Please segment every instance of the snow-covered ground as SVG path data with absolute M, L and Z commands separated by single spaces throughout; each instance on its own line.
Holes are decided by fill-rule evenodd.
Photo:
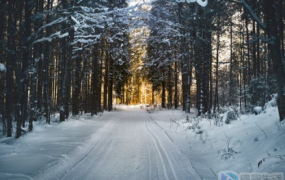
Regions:
M 190 114 L 190 122 L 186 122 L 186 115 L 180 110 L 163 110 L 155 111 L 149 114 L 138 106 L 119 106 L 115 112 L 106 112 L 101 116 L 92 117 L 88 114 L 80 117 L 78 119 L 72 118 L 68 121 L 58 124 L 36 126 L 34 131 L 16 140 L 12 138 L 0 138 L 0 179 L 6 180 L 15 179 L 56 179 L 119 180 L 170 180 L 207 179 L 212 180 L 217 179 L 219 171 L 252 172 L 280 172 L 285 173 L 285 124 L 279 124 L 277 107 L 269 107 L 258 115 L 243 115 L 237 120 L 219 127 L 214 125 L 210 120 L 200 119 L 195 131 L 189 127 L 198 122 L 196 117 L 194 122 L 195 113 Z
M 200 119 L 196 129 L 192 128 L 198 120 L 193 118 L 194 114 L 190 118 L 191 123 L 187 122 L 184 114 L 177 111 L 163 111 L 157 112 L 151 115 L 156 123 L 162 127 L 163 131 L 171 137 L 174 143 L 180 148 L 183 153 L 191 162 L 196 172 L 204 179 L 215 179 L 220 171 L 232 171 L 239 173 L 261 172 L 266 173 L 280 172 L 285 173 L 285 124 L 279 122 L 278 111 L 276 107 L 268 107 L 265 111 L 258 115 L 243 115 L 237 120 L 233 121 L 229 124 L 223 124 L 223 126 L 215 126 L 213 122 L 207 119 Z

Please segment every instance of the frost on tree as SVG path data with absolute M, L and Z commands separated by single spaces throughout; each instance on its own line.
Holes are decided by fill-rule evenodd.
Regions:
M 180 3 L 184 2 L 191 3 L 197 2 L 200 6 L 204 7 L 207 6 L 208 2 L 208 0 L 176 0 L 176 2 Z

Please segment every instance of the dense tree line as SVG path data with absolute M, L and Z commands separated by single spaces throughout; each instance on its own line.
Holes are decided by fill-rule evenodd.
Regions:
M 161 106 L 164 108 L 168 107 L 172 107 L 173 98 L 172 87 L 174 86 L 173 82 L 173 78 L 174 74 L 177 74 L 177 68 L 173 68 L 173 65 L 178 63 L 177 62 L 178 57 L 176 57 L 178 49 L 178 42 L 179 37 L 177 34 L 178 25 L 177 27 L 177 17 L 173 16 L 174 10 L 172 6 L 169 6 L 168 1 L 155 1 L 151 10 L 151 16 L 149 20 L 149 26 L 151 30 L 148 40 L 147 52 L 147 56 L 145 61 L 145 65 L 148 70 L 147 76 L 148 76 L 150 81 L 153 85 L 153 90 L 161 90 Z M 175 106 L 178 107 L 178 100 L 175 96 Z M 166 90 L 168 93 L 167 98 L 166 95 Z M 175 92 L 176 96 L 179 93 Z M 166 105 L 166 98 L 168 102 Z
M 27 129 L 32 132 L 34 120 L 45 119 L 46 123 L 50 123 L 52 114 L 59 112 L 61 121 L 67 119 L 71 113 L 76 116 L 81 112 L 95 114 L 104 110 L 112 110 L 113 94 L 113 86 L 122 87 L 126 81 L 129 58 L 128 53 L 129 45 L 128 36 L 127 17 L 124 8 L 128 7 L 124 0 L 95 1 L 87 0 L 61 0 L 57 1 L 49 0 L 33 0 L 13 1 L 1 0 L 0 17 L 0 61 L 1 65 L 0 86 L 0 118 L 3 124 L 3 130 L 9 138 L 16 130 L 16 138 L 20 137 Z
M 156 86 L 161 87 L 162 101 L 162 106 L 165 106 L 164 99 L 164 94 L 166 93 L 174 97 L 171 92 L 176 88 L 177 80 L 176 73 L 181 74 L 182 98 L 183 111 L 189 112 L 190 108 L 190 104 L 195 104 L 200 114 L 216 112 L 223 106 L 234 106 L 239 107 L 242 112 L 251 112 L 255 106 L 264 106 L 267 101 L 271 99 L 274 93 L 279 94 L 277 98 L 280 120 L 284 119 L 285 102 L 284 99 L 284 62 L 284 21 L 285 13 L 284 8 L 285 4 L 283 0 L 275 1 L 268 0 L 256 1 L 230 1 L 226 0 L 218 1 L 209 1 L 206 7 L 199 6 L 197 3 L 188 3 L 184 1 L 173 1 L 161 0 L 153 3 L 153 7 L 151 11 L 152 18 L 150 18 L 150 38 L 149 36 L 146 64 L 149 68 L 149 78 Z M 172 105 L 173 98 L 168 98 L 166 103 Z M 167 83 L 169 87 L 165 89 Z
M 64 122 L 71 114 L 75 116 L 83 112 L 93 115 L 105 110 L 112 111 L 114 98 L 119 98 L 121 103 L 140 103 L 140 89 L 146 79 L 152 84 L 152 103 L 154 103 L 154 91 L 161 94 L 161 105 L 165 108 L 177 108 L 180 100 L 184 111 L 190 112 L 191 103 L 196 106 L 200 115 L 206 113 L 218 112 L 222 106 L 238 106 L 242 112 L 249 112 L 256 106 L 264 106 L 274 93 L 279 94 L 277 99 L 280 121 L 285 118 L 284 32 L 285 2 L 280 0 L 245 1 L 247 0 L 232 1 L 226 0 L 210 1 L 206 7 L 200 5 L 206 1 L 199 1 L 192 3 L 170 0 L 161 0 L 153 1 L 151 10 L 141 5 L 134 7 L 128 7 L 125 0 L 101 0 L 97 1 L 87 0 L 25 0 L 21 1 L 13 0 L 0 0 L 0 117 L 3 127 L 3 131 L 9 138 L 15 131 L 17 139 L 26 131 L 32 131 L 34 121 L 43 119 L 50 124 L 52 114 L 59 113 L 59 120 Z M 130 29 L 145 28 L 149 26 L 149 36 L 146 42 L 138 40 L 135 44 L 136 38 L 130 35 Z

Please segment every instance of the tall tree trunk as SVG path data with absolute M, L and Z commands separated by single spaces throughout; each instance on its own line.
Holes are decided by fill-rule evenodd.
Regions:
M 182 105 L 183 111 L 187 112 L 190 110 L 190 106 L 189 109 L 187 105 L 186 105 L 188 100 L 187 97 L 188 90 L 187 87 L 188 80 L 187 77 L 187 72 L 188 62 L 186 59 L 186 49 L 185 45 L 186 43 L 185 30 L 184 28 L 180 28 L 180 31 L 183 36 L 180 37 L 180 43 L 181 41 L 180 50 L 181 56 L 180 63 L 182 74 Z M 182 15 L 182 11 L 183 7 L 182 3 L 179 3 L 178 6 L 178 17 L 179 23 L 183 25 L 184 23 L 184 21 Z M 189 101 L 190 103 L 190 98 Z
M 253 62 L 252 69 L 253 77 L 256 78 L 257 76 L 257 62 L 256 58 L 257 60 L 256 53 L 257 50 L 256 45 L 256 38 L 259 38 L 257 37 L 256 36 L 256 25 L 255 21 L 253 21 L 252 26 L 253 41 L 252 48 L 252 58 Z
M 75 116 L 79 114 L 79 103 L 81 103 L 80 100 L 81 81 L 81 75 L 80 77 L 82 71 L 81 68 L 82 59 L 81 57 L 81 53 L 78 53 L 76 58 L 75 61 L 75 74 L 74 85 L 72 97 L 72 101 L 73 105 L 72 108 L 72 112 L 73 116 Z
M 154 88 L 154 84 L 152 82 L 152 99 L 151 104 L 154 104 L 154 90 L 155 92 Z
M 242 62 L 243 64 L 242 63 L 243 69 L 243 91 L 244 107 L 245 111 L 247 107 L 247 103 L 246 88 L 246 84 L 248 84 L 248 80 L 247 82 L 248 76 L 248 68 L 245 61 L 246 52 L 245 54 L 246 49 L 244 47 L 243 52 Z M 244 45 L 245 43 L 245 37 L 244 33 L 242 33 L 243 43 Z M 247 57 L 249 56 L 248 54 Z
M 243 65 L 244 60 L 243 45 L 244 41 L 243 40 L 243 29 L 241 25 L 239 30 L 240 39 L 240 43 L 239 41 L 240 45 L 239 47 L 240 51 L 240 58 L 241 62 L 240 62 L 241 64 L 239 65 L 244 67 L 244 63 Z M 239 73 L 239 87 L 240 95 L 239 93 L 240 98 L 239 100 L 240 102 L 239 101 L 240 107 L 240 111 L 242 108 L 242 82 L 243 74 L 243 70 L 244 69 L 240 68 Z M 241 11 L 242 13 L 242 10 Z
M 102 85 L 103 69 L 103 52 L 105 51 L 101 50 L 100 61 L 100 66 L 99 75 L 98 88 L 97 86 L 98 90 L 98 109 L 101 113 L 102 109 L 102 104 L 101 106 L 102 98 L 101 94 L 102 92 Z
M 37 90 L 36 94 L 37 98 L 37 109 L 38 113 L 37 116 L 42 116 L 43 98 L 43 92 L 42 94 L 43 88 L 43 69 L 44 71 L 43 64 L 43 59 L 41 56 L 43 52 L 43 47 L 41 47 L 45 44 L 36 44 L 35 47 L 35 58 L 38 58 L 38 63 L 37 86 Z M 43 6 L 44 2 L 41 0 L 37 0 L 37 12 L 41 14 L 43 13 Z M 42 21 L 38 21 L 35 26 L 36 26 L 35 28 L 36 32 L 43 24 L 43 22 Z M 37 37 L 42 37 L 43 33 L 43 32 L 41 29 Z
M 135 93 L 135 101 L 136 99 L 135 104 L 140 104 L 140 78 L 138 74 L 136 76 L 136 84 L 133 85 L 137 85 L 137 91 L 136 89 L 134 95 Z
M 34 48 L 34 56 L 33 58 L 29 57 L 29 61 L 28 61 L 30 65 L 29 69 L 33 70 L 30 73 L 30 97 L 29 101 L 30 103 L 29 126 L 29 131 L 32 131 L 33 129 L 33 120 L 34 122 L 37 118 L 36 111 L 37 106 L 36 97 L 36 77 L 37 73 L 36 60 L 34 59 L 39 58 L 39 52 L 38 45 L 35 45 Z M 26 11 L 29 11 L 29 17 L 25 17 L 30 19 L 32 7 L 27 7 L 27 4 L 26 7 Z M 29 52 L 30 50 L 31 42 L 27 41 L 29 42 L 26 42 L 28 48 L 27 49 Z M 29 3 L 33 4 L 33 2 L 31 0 Z M 31 34 L 31 27 L 29 27 L 30 32 Z M 36 11 L 38 11 L 38 7 L 36 7 Z M 31 21 L 30 24 L 27 26 L 31 26 Z M 31 38 L 27 38 L 25 39 L 29 39 Z M 29 36 L 31 35 L 30 33 Z M 27 1 L 26 3 L 28 3 Z M 26 30 L 28 30 L 27 28 Z
M 15 52 L 16 47 L 15 42 L 16 23 L 16 19 L 14 17 L 14 1 L 9 1 L 8 16 L 8 29 L 7 33 L 8 33 L 7 47 L 9 51 L 8 52 L 7 62 L 6 67 L 7 71 L 6 76 L 6 104 L 7 124 L 7 137 L 11 137 L 12 135 L 12 113 L 14 112 L 13 103 L 13 88 L 14 84 L 13 71 L 15 56 L 16 50 Z
M 122 88 L 122 104 L 125 104 L 125 84 Z
M 186 92 L 185 107 L 185 111 L 186 113 L 190 113 L 190 105 L 191 101 L 190 96 L 190 89 L 192 82 L 192 61 L 191 63 L 190 58 L 188 55 L 188 59 L 185 66 L 187 67 L 186 78 L 185 86 Z M 192 45 L 190 52 L 192 53 L 190 53 L 193 59 L 194 54 L 193 51 L 193 47 Z
M 61 60 L 61 96 L 60 117 L 60 122 L 65 121 L 66 111 L 68 107 L 66 107 L 67 91 L 68 91 L 67 88 L 68 68 L 68 64 L 67 51 L 68 51 L 67 46 L 67 38 L 62 38 L 62 42 L 61 43 L 62 47 Z M 62 8 L 65 9 L 67 8 L 67 0 L 63 0 L 61 1 L 62 5 Z M 63 22 L 62 26 L 63 32 L 61 32 L 62 34 L 66 30 L 67 26 L 66 22 Z
M 109 55 L 110 56 L 108 52 L 106 55 L 105 61 L 104 65 L 105 63 L 105 67 L 104 70 L 105 68 L 104 79 L 104 89 L 103 102 L 103 106 L 104 110 L 108 110 L 107 100 L 108 94 L 107 95 L 108 89 L 108 83 L 109 71 L 108 73 L 109 67 L 108 68 L 109 61 L 108 63 L 109 59 Z
M 86 81 L 87 83 L 86 77 L 87 65 L 88 58 L 84 58 L 82 71 L 81 72 L 80 80 L 80 84 L 83 84 L 80 87 L 80 93 L 81 91 L 80 99 L 80 103 L 81 101 L 80 108 L 82 114 L 82 111 L 86 111 L 86 107 L 85 107 L 87 102 L 86 101 L 86 88 L 87 86 Z
M 283 22 L 284 18 L 284 14 L 282 17 L 282 15 L 284 12 L 284 0 L 278 0 L 278 5 L 277 7 L 278 13 L 277 17 L 278 21 L 278 26 L 280 39 L 281 49 L 280 48 L 281 53 L 281 57 L 283 62 L 285 61 L 284 53 L 285 49 L 284 49 L 285 47 L 284 42 L 285 44 L 284 39 L 284 24 Z
M 203 78 L 202 76 L 204 82 L 203 83 L 203 113 L 210 113 L 210 109 L 209 100 L 210 99 L 209 94 L 209 88 L 210 74 L 211 59 L 212 53 L 211 40 L 212 36 L 211 32 L 207 31 L 204 33 L 204 37 L 207 41 L 204 45 L 204 50 L 203 56 L 204 62 L 203 69 L 204 73 Z M 207 21 L 207 25 L 205 26 L 206 30 L 209 25 L 208 19 Z
M 68 119 L 70 110 L 69 108 L 70 104 L 71 96 L 71 75 L 73 62 L 74 62 L 72 58 L 73 56 L 73 51 L 72 53 L 73 47 L 73 45 L 72 44 L 74 40 L 74 29 L 72 28 L 71 27 L 69 31 L 68 44 L 68 52 L 67 65 L 66 77 L 66 82 L 65 87 L 66 85 L 66 90 L 65 109 L 65 118 Z
M 4 8 L 1 9 L 0 12 L 0 50 L 0 63 L 4 64 L 4 48 L 5 40 L 4 35 L 5 37 L 5 33 L 6 27 L 5 29 L 6 21 L 6 15 L 7 9 L 3 7 L 7 7 L 6 6 L 6 0 L 1 0 L 0 2 L 0 6 Z M 4 87 L 5 89 L 4 82 L 4 73 L 6 72 L 1 72 L 0 70 L 0 120 L 2 120 L 3 128 L 3 133 L 7 132 L 6 131 L 5 110 L 4 97 Z
M 98 71 L 99 62 L 98 64 L 99 59 L 98 58 L 99 55 L 98 50 L 99 52 L 98 47 L 99 49 L 98 44 L 96 44 L 94 45 L 94 49 L 93 66 L 92 83 L 93 88 L 92 86 L 93 92 L 92 91 L 93 95 L 93 109 L 91 115 L 97 115 L 98 109 L 98 91 L 97 93 L 99 82 L 98 73 L 99 69 Z
M 259 41 L 260 33 L 260 28 L 257 24 L 256 32 L 257 30 L 256 35 L 257 40 L 256 45 L 256 73 L 257 77 L 262 77 L 264 80 L 265 76 L 262 76 L 260 70 L 261 65 L 262 67 L 262 62 L 260 60 L 260 39 Z M 265 99 L 261 97 L 262 92 L 258 87 L 257 92 L 257 99 L 261 102 L 262 102 L 261 106 L 264 106 L 265 104 Z M 257 15 L 260 16 L 260 8 L 258 8 Z
M 246 36 L 247 52 L 247 62 L 246 66 L 247 74 L 247 82 L 248 84 L 251 80 L 251 68 L 250 53 L 250 47 L 249 32 L 249 19 L 247 14 L 246 17 L 245 22 L 246 32 Z
M 211 35 L 209 38 L 210 43 L 211 41 L 210 46 L 211 52 L 209 52 L 209 62 L 210 60 L 209 65 L 209 89 L 210 87 L 209 92 L 209 103 L 208 112 L 211 113 L 213 106 L 213 85 L 212 70 L 212 65 L 213 61 L 212 54 L 212 44 Z
M 172 108 L 172 77 L 171 79 L 172 73 L 172 69 L 171 65 L 169 65 L 168 70 L 168 103 L 167 108 L 170 108 L 168 109 Z
M 50 43 L 48 42 L 46 43 L 45 44 L 44 58 L 43 65 L 43 70 L 44 68 L 43 75 L 44 95 L 45 105 L 44 105 L 46 121 L 47 124 L 50 124 L 50 97 L 48 92 L 49 90 L 49 81 L 50 81 L 48 77 L 49 73 L 50 55 Z M 52 5 L 51 0 L 48 0 L 47 3 L 47 10 L 51 10 L 52 9 Z M 47 37 L 49 37 L 51 33 L 51 27 L 47 27 L 46 34 Z M 51 22 L 51 16 L 49 13 L 46 18 L 46 22 L 47 24 Z
M 174 105 L 176 110 L 178 107 L 178 64 L 176 60 L 175 62 L 175 78 L 174 83 L 175 81 L 175 88 L 174 86 L 175 90 L 174 99 Z
M 218 84 L 219 80 L 218 82 L 219 74 L 219 57 L 220 41 L 220 33 L 218 29 L 217 33 L 217 37 L 216 52 L 216 61 L 215 72 L 216 70 L 215 75 L 215 88 L 214 107 L 214 111 L 215 113 L 217 108 L 219 112 L 219 94 L 218 90 L 219 82 Z M 220 17 L 219 15 L 218 20 L 217 27 L 220 28 Z
M 67 74 L 66 72 L 67 68 L 66 51 L 66 38 L 63 38 L 62 41 L 62 46 L 61 69 L 61 98 L 60 115 L 60 122 L 65 121 L 65 112 L 66 106 L 65 108 L 66 91 L 66 78 Z M 64 24 L 63 26 L 65 27 Z
M 276 4 L 274 1 L 270 0 L 264 0 L 264 13 L 266 16 L 267 28 L 266 30 L 268 37 L 273 42 L 268 44 L 270 52 L 269 51 L 270 54 L 272 59 L 275 76 L 278 89 L 278 99 L 277 97 L 278 108 L 280 121 L 283 121 L 285 118 L 285 79 L 284 64 L 282 60 L 281 49 L 282 47 L 280 43 L 280 36 L 278 32 L 278 25 L 277 20 L 276 9 L 280 4 Z
M 257 78 L 257 65 L 256 48 L 257 50 L 256 46 L 257 42 L 256 44 L 256 25 L 255 21 L 253 21 L 252 26 L 252 31 L 253 37 L 252 42 L 253 40 L 252 47 L 252 59 L 253 63 L 252 68 L 252 76 L 254 80 Z M 259 105 L 261 104 L 257 104 L 259 100 L 258 97 L 258 93 L 256 83 L 252 83 L 251 86 L 252 84 L 253 92 L 252 101 L 252 105 Z
M 109 72 L 108 87 L 108 111 L 112 111 L 113 107 L 112 105 L 113 101 L 112 103 L 113 99 L 113 83 L 114 71 L 113 60 L 110 54 L 109 61 Z
M 126 97 L 126 104 L 129 105 L 129 79 L 128 81 L 128 85 L 127 83 L 125 92 L 126 96 L 125 94 Z
M 229 87 L 229 91 L 228 95 L 229 105 L 231 106 L 233 102 L 233 94 L 230 92 L 233 92 L 233 24 L 231 21 L 230 26 L 230 72 Z
M 196 107 L 198 111 L 198 116 L 200 116 L 203 110 L 203 73 L 203 65 L 205 63 L 201 61 L 204 61 L 203 55 L 203 51 L 201 47 L 203 45 L 199 44 L 202 42 L 198 40 L 200 38 L 196 37 L 197 41 L 194 46 L 195 67 L 196 83 Z
M 166 92 L 165 94 L 166 89 L 165 85 L 165 81 L 163 79 L 162 84 L 162 105 L 161 103 L 162 108 L 166 108 L 165 98 L 166 94 L 165 96 Z
M 17 91 L 16 96 L 16 103 L 15 118 L 17 123 L 16 128 L 16 138 L 19 138 L 21 135 L 21 125 L 25 123 L 27 115 L 27 100 L 26 100 L 28 96 L 27 91 L 28 80 L 27 73 L 29 56 L 29 52 L 28 48 L 29 48 L 26 41 L 27 39 L 27 32 L 29 28 L 28 20 L 25 20 L 24 25 L 26 27 L 20 26 L 20 33 L 21 31 L 19 38 L 19 46 L 17 51 L 18 53 L 17 61 L 16 66 L 16 87 Z M 19 23 L 22 24 L 22 10 L 24 7 L 24 1 L 20 1 L 22 2 L 19 2 L 19 7 L 16 8 L 19 10 L 17 15 L 19 19 Z M 27 8 L 27 1 L 25 4 L 25 11 Z M 25 19 L 27 15 L 25 12 Z

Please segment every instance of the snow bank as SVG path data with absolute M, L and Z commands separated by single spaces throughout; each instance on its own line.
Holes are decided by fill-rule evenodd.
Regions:
M 220 127 L 214 125 L 213 121 L 205 118 L 195 118 L 195 114 L 190 114 L 190 120 L 186 122 L 186 115 L 179 111 L 159 111 L 151 115 L 156 123 L 163 128 L 176 145 L 177 143 L 181 150 L 189 159 L 197 173 L 204 179 L 212 180 L 217 178 L 219 172 L 232 170 L 237 173 L 243 173 L 258 172 L 269 173 L 280 172 L 285 173 L 285 144 L 284 140 L 285 136 L 285 122 L 280 123 L 278 113 L 277 107 L 271 107 L 275 100 L 272 100 L 267 108 L 263 113 L 256 115 L 241 115 L 239 119 L 227 124 L 223 123 Z M 177 124 L 170 122 L 170 118 L 174 119 Z M 223 116 L 225 122 L 228 111 Z M 260 113 L 263 108 L 256 108 Z M 194 124 L 198 122 L 199 126 Z
M 90 139 L 95 131 L 104 126 L 108 121 L 103 117 L 96 116 L 92 117 L 88 114 L 80 117 L 73 118 L 61 123 L 54 122 L 50 125 L 37 121 L 34 124 L 34 130 L 18 139 L 4 137 L 0 137 L 0 179 L 10 180 L 15 179 L 35 179 L 34 176 L 41 176 L 42 171 L 45 171 L 45 168 L 49 168 L 60 162 L 64 162 L 69 158 L 69 154 L 75 150 L 79 153 L 87 150 L 92 144 L 87 143 Z M 39 179 L 45 179 L 44 177 Z M 100 120 L 104 119 L 104 121 Z

